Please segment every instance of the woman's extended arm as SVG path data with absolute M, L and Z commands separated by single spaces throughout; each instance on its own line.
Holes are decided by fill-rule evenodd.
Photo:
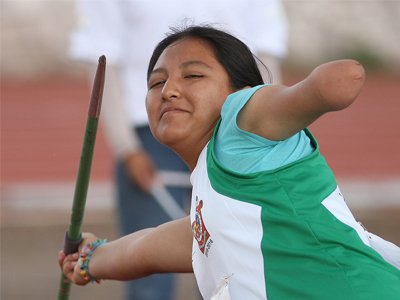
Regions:
M 269 86 L 262 88 L 255 93 L 252 98 L 241 111 L 238 118 L 238 124 L 240 128 L 257 134 L 272 140 L 282 140 L 289 137 L 308 126 L 326 112 L 341 110 L 352 104 L 358 95 L 364 82 L 365 76 L 363 67 L 357 61 L 351 60 L 339 60 L 320 65 L 316 68 L 302 81 L 290 87 L 278 86 Z
M 188 272 L 192 272 L 191 255 L 192 251 L 192 235 L 189 217 L 180 219 L 163 224 L 155 228 L 144 229 L 98 247 L 94 252 L 89 263 L 89 269 L 90 275 L 98 279 L 129 280 L 143 277 L 155 273 L 178 272 L 183 273 Z M 67 278 L 78 284 L 87 284 L 79 274 L 79 266 L 75 263 L 78 259 L 77 253 L 66 257 L 61 253 L 59 258 L 59 262 Z

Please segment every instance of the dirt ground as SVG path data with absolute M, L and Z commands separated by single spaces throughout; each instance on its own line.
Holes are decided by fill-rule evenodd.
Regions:
M 27 81 L 2 79 L 1 84 L 1 272 L 1 300 L 56 299 L 60 274 L 56 261 L 57 252 L 62 246 L 64 233 L 68 225 L 75 178 L 77 171 L 89 96 L 89 87 L 85 82 L 75 78 L 63 78 L 53 77 Z M 327 115 L 310 128 L 320 142 L 322 151 L 333 169 L 355 215 L 371 230 L 400 245 L 400 141 L 399 137 L 400 123 L 400 84 L 400 75 L 370 75 L 358 101 L 351 107 L 343 112 Z M 112 198 L 113 190 L 111 182 L 112 162 L 110 151 L 100 125 L 95 151 L 84 230 L 96 232 L 110 239 L 119 236 Z M 98 286 L 94 285 L 84 288 L 72 286 L 70 299 L 122 299 L 122 283 L 105 282 Z M 193 299 L 191 283 L 180 283 L 182 294 L 175 299 Z M 297 78 L 286 78 L 288 84 Z

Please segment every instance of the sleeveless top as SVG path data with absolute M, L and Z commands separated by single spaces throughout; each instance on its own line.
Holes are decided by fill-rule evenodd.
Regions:
M 397 299 L 400 294 L 400 271 L 388 263 L 370 247 L 368 239 L 363 229 L 356 221 L 347 206 L 335 180 L 333 173 L 320 153 L 317 142 L 308 130 L 304 131 L 312 143 L 314 150 L 311 154 L 275 169 L 245 174 L 225 168 L 217 158 L 215 149 L 222 119 L 216 127 L 214 134 L 208 145 L 202 151 L 191 177 L 193 187 L 190 217 L 194 237 L 192 254 L 193 266 L 199 288 L 204 299 L 270 299 L 274 300 L 291 299 L 333 299 L 363 300 L 368 299 Z M 226 296 L 218 298 L 217 294 Z

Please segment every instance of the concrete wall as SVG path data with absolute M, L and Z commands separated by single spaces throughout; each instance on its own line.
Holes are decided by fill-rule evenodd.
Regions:
M 325 60 L 349 56 L 364 60 L 372 66 L 381 61 L 387 69 L 400 72 L 400 0 L 283 0 L 288 16 L 290 32 L 289 46 L 289 54 L 286 60 L 288 65 L 308 68 Z M 66 56 L 69 32 L 73 29 L 76 19 L 74 15 L 74 0 L 1 0 L 1 74 L 8 76 L 36 76 L 44 74 L 65 73 L 77 73 L 72 68 Z

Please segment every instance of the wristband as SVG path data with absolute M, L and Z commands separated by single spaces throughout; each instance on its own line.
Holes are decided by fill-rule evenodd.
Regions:
M 107 241 L 106 239 L 100 240 L 102 239 L 98 239 L 96 240 L 91 242 L 84 246 L 80 254 L 80 256 L 78 262 L 81 272 L 80 270 L 80 275 L 87 281 L 100 283 L 100 280 L 97 279 L 91 275 L 90 276 L 89 269 L 89 263 L 92 256 L 97 247 L 98 247 L 106 243 Z

